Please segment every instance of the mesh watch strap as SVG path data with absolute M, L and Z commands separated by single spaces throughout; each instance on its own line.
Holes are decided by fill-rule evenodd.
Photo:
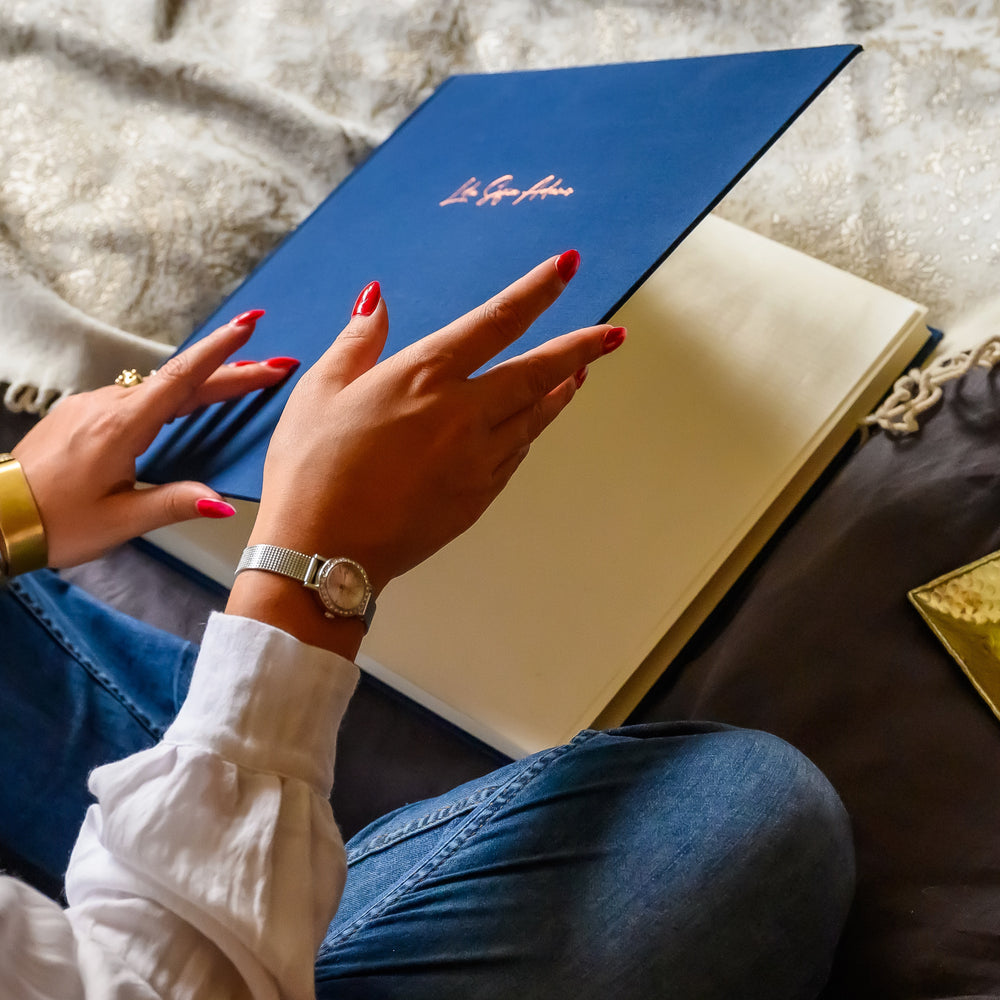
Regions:
M 286 576 L 305 584 L 311 583 L 317 567 L 324 561 L 318 557 L 306 555 L 297 551 L 269 544 L 257 544 L 246 548 L 239 561 L 236 571 L 237 575 L 244 570 L 259 569 Z

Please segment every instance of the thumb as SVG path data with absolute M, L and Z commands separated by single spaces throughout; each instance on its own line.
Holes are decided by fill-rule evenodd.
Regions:
M 175 523 L 196 518 L 227 518 L 236 514 L 236 509 L 207 486 L 197 482 L 183 481 L 134 490 L 119 495 L 115 516 L 128 533 L 129 538 Z

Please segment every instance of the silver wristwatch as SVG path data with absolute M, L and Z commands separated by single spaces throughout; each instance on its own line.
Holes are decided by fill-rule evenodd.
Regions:
M 245 548 L 237 567 L 236 575 L 243 571 L 252 569 L 268 571 L 294 579 L 316 593 L 324 608 L 326 618 L 360 618 L 368 632 L 376 607 L 370 582 L 362 566 L 353 560 L 344 557 L 328 558 L 317 555 L 310 556 L 297 551 L 269 544 L 257 544 Z

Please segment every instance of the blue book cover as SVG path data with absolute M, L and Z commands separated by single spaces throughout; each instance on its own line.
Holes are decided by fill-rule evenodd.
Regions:
M 558 333 L 607 320 L 861 49 L 851 44 L 825 47 L 576 68 L 451 77 L 297 228 L 186 342 L 190 343 L 249 308 L 268 310 L 252 338 L 256 357 L 293 354 L 301 360 L 300 375 L 320 356 L 347 320 L 359 290 L 378 278 L 391 315 L 387 356 L 481 303 L 547 256 L 575 246 L 584 259 L 581 272 L 555 305 L 504 356 L 520 353 Z M 259 500 L 265 450 L 295 378 L 278 388 L 210 408 L 167 426 L 139 462 L 139 478 L 154 483 L 189 477 L 207 482 L 224 495 Z

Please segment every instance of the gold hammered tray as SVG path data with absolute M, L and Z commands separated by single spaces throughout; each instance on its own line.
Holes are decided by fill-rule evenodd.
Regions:
M 965 673 L 996 716 L 1000 719 L 1000 552 L 995 552 L 909 592 L 910 600 Z

